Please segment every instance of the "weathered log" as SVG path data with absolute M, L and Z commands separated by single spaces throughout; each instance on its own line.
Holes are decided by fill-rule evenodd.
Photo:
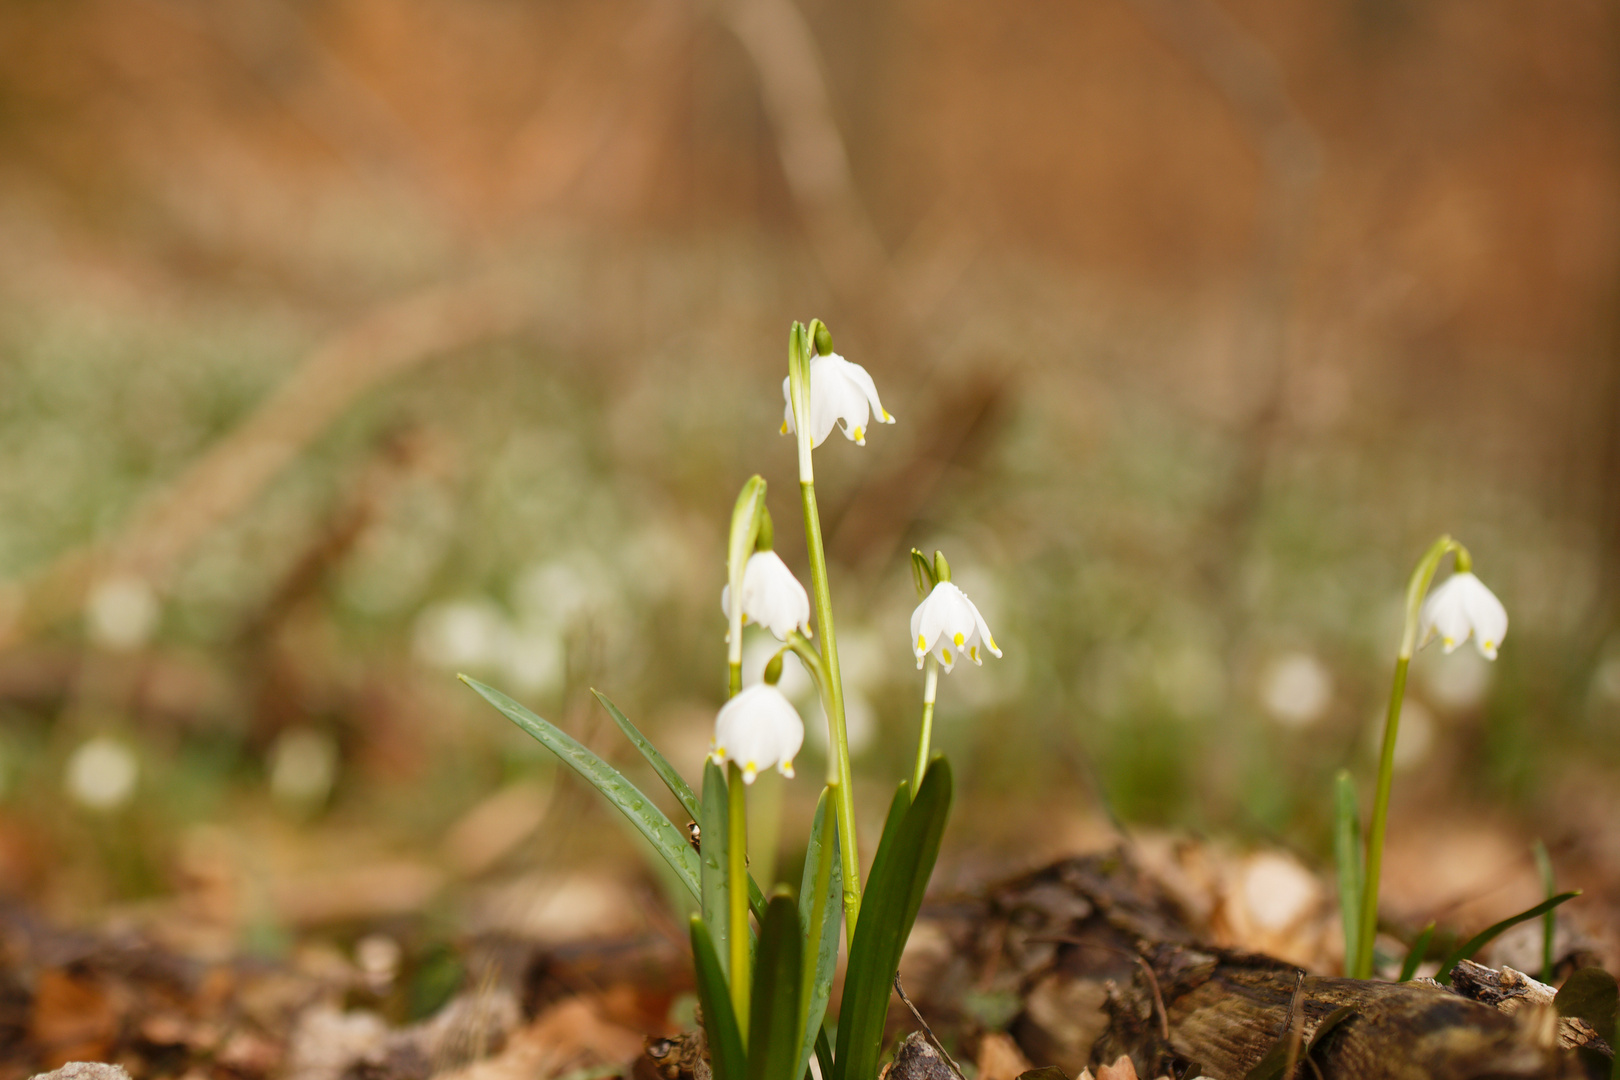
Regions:
M 907 990 L 946 1042 L 970 1042 L 979 1032 L 1003 1024 L 1035 1066 L 1056 1066 L 1071 1078 L 1128 1054 L 1140 1075 L 1243 1080 L 1282 1039 L 1294 1043 L 1295 1076 L 1326 1080 L 1491 1080 L 1607 1077 L 1610 1048 L 1580 1021 L 1559 1020 L 1548 999 L 1552 989 L 1509 969 L 1499 972 L 1466 962 L 1457 968 L 1456 989 L 1423 978 L 1400 984 L 1316 976 L 1275 958 L 1216 947 L 1200 940 L 1194 923 L 1163 889 L 1121 853 L 1066 860 L 970 897 L 924 909 L 925 924 L 944 933 L 951 946 L 925 979 L 908 977 Z M 659 1080 L 695 1080 L 689 1059 L 676 1045 L 661 1039 Z M 924 1040 L 912 1039 L 907 1070 L 933 1064 Z M 987 1019 L 986 1002 L 1003 1001 L 1000 1019 Z M 896 1007 L 890 1019 L 908 1017 Z
M 958 948 L 957 961 L 940 970 L 940 995 L 917 993 L 938 1009 L 950 1010 L 949 995 L 1011 993 L 1022 1005 L 1008 1029 L 1033 1063 L 1058 1065 L 1071 1075 L 1128 1053 L 1142 1076 L 1202 1074 L 1216 1080 L 1242 1080 L 1281 1039 L 1296 1038 L 1298 1075 L 1363 1080 L 1472 1080 L 1483 1077 L 1586 1077 L 1574 1045 L 1609 1052 L 1593 1032 L 1562 1025 L 1548 1003 L 1533 998 L 1518 976 L 1464 979 L 1465 987 L 1495 986 L 1498 996 L 1488 1003 L 1425 979 L 1400 984 L 1315 976 L 1274 958 L 1218 948 L 1199 941 L 1189 920 L 1160 887 L 1121 853 L 1067 860 L 990 890 L 977 904 L 963 905 L 944 919 Z M 1313 1045 L 1318 1026 L 1337 1012 L 1332 1029 Z

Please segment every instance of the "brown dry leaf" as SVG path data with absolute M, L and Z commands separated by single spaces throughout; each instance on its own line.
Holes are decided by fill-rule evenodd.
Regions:
M 445 1080 L 543 1080 L 597 1064 L 626 1065 L 642 1051 L 642 1036 L 628 1029 L 604 1020 L 594 1002 L 579 996 L 561 1002 L 541 1013 L 530 1025 L 514 1034 L 500 1054 L 446 1075 Z
M 1103 1065 L 1098 1068 L 1096 1080 L 1139 1080 L 1131 1057 L 1122 1054 L 1112 1065 Z
M 106 1059 L 113 1048 L 119 1025 L 118 1012 L 104 986 L 91 978 L 76 976 L 60 969 L 49 969 L 39 974 L 29 1026 L 30 1037 L 42 1050 L 42 1058 L 52 1069 L 71 1061 L 97 1061 Z
M 976 1062 L 979 1080 L 1012 1080 L 1033 1067 L 1011 1038 L 1003 1033 L 988 1033 L 981 1040 Z

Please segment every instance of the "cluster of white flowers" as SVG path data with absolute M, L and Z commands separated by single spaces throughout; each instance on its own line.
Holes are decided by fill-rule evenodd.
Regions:
M 793 759 L 803 745 L 804 724 L 791 702 L 773 684 L 763 683 L 741 690 L 721 708 L 716 720 L 710 756 L 718 763 L 734 762 L 740 767 L 744 781 L 751 784 L 760 772 L 774 766 L 785 776 L 793 776 Z M 864 446 L 866 428 L 875 414 L 881 424 L 895 421 L 882 406 L 873 381 L 864 368 L 832 353 L 812 358 L 810 369 L 810 435 L 818 447 L 839 423 L 850 440 Z M 998 658 L 1002 655 L 982 615 L 959 587 L 942 580 L 914 611 L 911 621 L 913 648 L 920 669 L 928 652 L 933 652 L 948 673 L 961 653 L 981 665 L 981 645 Z M 740 600 L 743 621 L 758 623 L 784 642 L 794 629 L 809 635 L 810 604 L 806 591 L 774 550 L 752 553 L 744 569 Z M 782 432 L 795 431 L 789 379 L 782 384 L 786 403 Z M 729 584 L 721 591 L 721 610 L 730 617 L 732 599 Z

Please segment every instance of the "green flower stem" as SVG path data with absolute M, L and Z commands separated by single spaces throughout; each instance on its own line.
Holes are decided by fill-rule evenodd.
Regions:
M 925 680 L 921 728 L 912 788 L 913 793 L 920 789 L 925 774 L 930 751 L 931 735 L 939 672 L 939 662 L 930 652 L 925 661 Z
M 813 481 L 800 481 L 816 623 L 820 632 L 822 664 L 830 706 L 828 710 L 830 765 L 829 785 L 834 792 L 842 876 L 842 892 L 847 937 L 852 944 L 861 900 L 859 861 L 855 832 L 850 760 L 845 719 L 844 701 L 826 562 Z
M 746 859 L 746 788 L 741 769 L 734 761 L 728 764 L 728 864 L 729 964 L 731 997 L 744 1043 L 747 1039 L 751 987 L 748 926 L 748 875 Z
M 1378 901 L 1382 856 L 1386 832 L 1396 744 L 1409 664 L 1416 647 L 1422 604 L 1442 557 L 1456 551 L 1458 570 L 1467 570 L 1471 562 L 1468 552 L 1448 535 L 1442 535 L 1429 549 L 1414 570 L 1408 585 L 1403 633 L 1383 735 L 1375 796 L 1367 839 L 1360 933 L 1357 937 L 1357 954 L 1350 972 L 1354 978 L 1371 979 L 1374 960 L 1374 943 L 1378 921 Z

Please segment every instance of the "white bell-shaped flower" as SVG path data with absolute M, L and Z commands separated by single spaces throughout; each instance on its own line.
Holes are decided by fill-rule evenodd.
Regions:
M 1420 612 L 1420 640 L 1424 644 L 1438 636 L 1448 654 L 1472 635 L 1479 651 L 1488 659 L 1494 660 L 1508 627 L 1508 617 L 1504 607 L 1494 594 L 1471 572 L 1458 572 L 1430 592 Z
M 774 684 L 760 683 L 742 690 L 725 704 L 718 713 L 710 756 L 718 765 L 730 761 L 739 765 L 745 782 L 751 784 L 762 770 L 775 766 L 783 776 L 794 776 L 793 760 L 803 744 L 804 728 L 802 720 L 792 704 Z
M 819 446 L 829 435 L 837 423 L 842 422 L 845 436 L 860 445 L 864 445 L 866 429 L 875 413 L 879 423 L 893 424 L 895 420 L 882 406 L 872 378 L 862 366 L 848 361 L 836 353 L 812 357 L 810 365 L 810 430 L 813 446 Z M 782 428 L 784 434 L 795 431 L 790 385 L 790 379 L 784 379 L 783 390 L 786 403 Z
M 745 623 L 750 620 L 769 629 L 778 639 L 785 641 L 789 632 L 796 628 L 809 635 L 810 602 L 806 591 L 783 561 L 774 551 L 756 551 L 746 562 L 741 589 L 742 618 Z M 730 618 L 730 586 L 723 586 L 721 601 L 722 611 Z
M 912 647 L 920 669 L 928 652 L 933 652 L 948 673 L 952 669 L 958 655 L 965 653 L 976 665 L 982 663 L 980 644 L 998 658 L 1002 655 L 983 617 L 962 590 L 949 581 L 940 581 L 914 611 L 911 620 Z

